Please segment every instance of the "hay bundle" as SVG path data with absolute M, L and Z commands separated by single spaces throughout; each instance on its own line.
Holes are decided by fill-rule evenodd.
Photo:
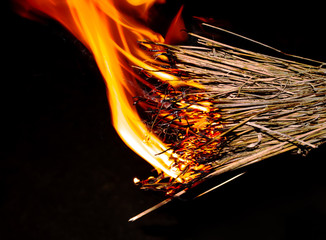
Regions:
M 154 64 L 158 71 L 167 72 L 178 77 L 178 82 L 167 82 L 153 77 L 150 70 L 142 69 L 138 73 L 145 75 L 154 88 L 144 90 L 144 95 L 137 98 L 137 105 L 147 113 L 143 115 L 149 130 L 161 138 L 164 143 L 168 144 L 172 153 L 170 157 L 175 162 L 170 168 L 178 168 L 181 173 L 179 177 L 182 181 L 177 181 L 162 174 L 140 182 L 143 189 L 165 190 L 168 194 L 174 194 L 190 187 L 198 181 L 249 165 L 267 158 L 289 151 L 294 150 L 301 154 L 305 154 L 311 149 L 316 148 L 326 140 L 326 69 L 324 63 L 295 56 L 291 56 L 294 60 L 284 57 L 275 57 L 231 46 L 194 34 L 189 35 L 198 39 L 198 46 L 173 46 L 145 41 L 141 43 L 143 47 L 151 45 L 149 53 L 156 59 L 162 59 Z

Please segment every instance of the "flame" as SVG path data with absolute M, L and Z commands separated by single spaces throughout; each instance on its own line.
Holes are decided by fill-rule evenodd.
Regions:
M 148 19 L 148 13 L 151 6 L 155 3 L 163 3 L 165 0 L 24 0 L 16 2 L 17 8 L 21 15 L 32 17 L 36 14 L 46 15 L 57 20 L 79 39 L 84 45 L 90 49 L 93 54 L 106 83 L 108 93 L 108 97 L 111 109 L 113 125 L 121 138 L 131 149 L 151 164 L 160 172 L 162 171 L 170 177 L 175 178 L 180 174 L 180 170 L 171 167 L 172 162 L 169 158 L 171 152 L 167 151 L 167 146 L 158 138 L 149 131 L 138 115 L 133 104 L 132 97 L 137 95 L 138 90 L 136 79 L 129 65 L 134 65 L 148 70 L 152 70 L 155 76 L 168 81 L 174 81 L 178 79 L 175 76 L 161 72 L 155 72 L 156 69 L 145 62 L 153 61 L 137 46 L 137 41 L 146 39 L 155 42 L 164 42 L 163 37 L 147 28 L 145 24 Z M 165 154 L 155 155 L 165 150 Z
M 182 13 L 184 6 L 182 5 L 174 19 L 172 21 L 165 37 L 165 43 L 170 44 L 178 44 L 183 43 L 186 39 L 187 41 L 188 35 L 186 29 L 185 24 L 182 17 Z
M 186 84 L 195 87 L 200 87 L 198 83 L 193 82 L 183 83 L 175 76 L 162 71 L 158 71 L 155 64 L 150 64 L 156 61 L 138 46 L 138 42 L 145 39 L 151 42 L 164 43 L 164 38 L 159 34 L 152 31 L 146 26 L 149 16 L 149 9 L 156 3 L 164 3 L 166 0 L 20 0 L 16 2 L 17 10 L 22 16 L 33 18 L 38 15 L 44 15 L 55 19 L 63 25 L 83 43 L 92 52 L 106 83 L 111 111 L 113 125 L 121 138 L 130 148 L 156 168 L 158 172 L 183 183 L 189 174 L 184 174 L 185 165 L 175 166 L 173 158 L 182 159 L 155 135 L 148 128 L 143 122 L 133 104 L 133 98 L 143 91 L 139 88 L 139 82 L 149 84 L 132 70 L 130 66 L 136 66 L 140 69 L 144 69 L 160 80 L 168 82 L 175 87 Z M 199 117 L 201 112 L 209 113 L 209 103 L 204 102 L 187 106 L 199 112 L 192 117 L 197 122 L 194 126 L 199 129 L 205 125 L 206 117 Z M 182 26 L 181 8 L 174 21 L 175 26 Z M 149 49 L 153 47 L 149 44 L 145 47 Z

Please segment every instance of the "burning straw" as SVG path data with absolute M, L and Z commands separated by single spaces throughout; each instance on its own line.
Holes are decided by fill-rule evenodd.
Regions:
M 163 173 L 139 182 L 142 189 L 162 190 L 171 195 L 181 192 L 208 178 L 255 163 L 279 154 L 293 150 L 300 154 L 307 154 L 308 151 L 321 145 L 326 140 L 326 72 L 325 63 L 294 56 L 279 58 L 231 46 L 194 34 L 189 35 L 198 39 L 198 46 L 175 46 L 145 41 L 139 44 L 158 61 L 154 67 L 160 71 L 169 73 L 178 77 L 179 81 L 167 82 L 154 77 L 151 71 L 135 67 L 136 71 L 145 78 L 154 88 L 144 87 L 144 94 L 134 99 L 150 132 L 156 135 L 169 146 L 170 157 L 173 161 L 170 169 L 177 169 L 180 173 L 176 180 Z M 281 51 L 254 41 L 277 52 Z

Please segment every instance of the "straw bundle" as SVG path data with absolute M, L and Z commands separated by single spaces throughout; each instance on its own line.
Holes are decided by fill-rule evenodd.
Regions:
M 137 69 L 139 74 L 145 75 L 148 81 L 152 87 L 144 90 L 144 94 L 137 98 L 136 104 L 139 109 L 145 109 L 143 117 L 150 131 L 160 137 L 169 147 L 174 164 L 170 168 L 177 168 L 181 171 L 180 178 L 182 182 L 169 178 L 162 173 L 141 182 L 142 188 L 166 191 L 170 195 L 192 186 L 198 181 L 249 165 L 270 157 L 293 150 L 300 154 L 307 154 L 309 150 L 316 148 L 326 140 L 326 68 L 324 63 L 294 56 L 291 61 L 289 57 L 275 57 L 231 46 L 194 34 L 189 35 L 198 39 L 198 46 L 173 46 L 143 41 L 142 46 L 150 46 L 150 52 L 155 60 L 162 59 L 154 63 L 158 71 L 167 72 L 178 77 L 178 82 L 167 82 L 156 78 L 146 69 Z

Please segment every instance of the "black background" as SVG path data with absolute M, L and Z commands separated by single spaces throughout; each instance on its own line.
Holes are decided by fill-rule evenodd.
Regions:
M 2 120 L 1 131 L 3 154 L 0 167 L 0 239 L 7 239 L 207 239 L 292 239 L 304 237 L 308 239 L 325 239 L 326 213 L 325 145 L 305 157 L 289 154 L 285 154 L 256 165 L 243 177 L 214 192 L 192 201 L 176 201 L 133 223 L 128 222 L 129 218 L 164 199 L 161 194 L 141 191 L 132 182 L 133 177 L 145 178 L 149 175 L 152 167 L 126 147 L 116 134 L 111 124 L 104 82 L 90 53 L 73 37 L 57 24 L 50 21 L 40 23 L 21 18 L 12 12 L 10 6 L 6 6 L 3 14 L 2 51 L 1 104 Z M 206 0 L 196 1 L 186 1 L 184 15 L 186 22 L 192 24 L 191 15 L 213 17 L 231 30 L 291 53 L 326 61 L 324 28 L 325 20 L 320 6 L 310 2 L 295 2 L 296 6 L 273 2 L 248 3 L 220 3 Z M 160 23 L 156 28 L 164 34 L 168 23 L 183 1 L 168 1 L 167 5 L 158 7 L 153 19 Z

